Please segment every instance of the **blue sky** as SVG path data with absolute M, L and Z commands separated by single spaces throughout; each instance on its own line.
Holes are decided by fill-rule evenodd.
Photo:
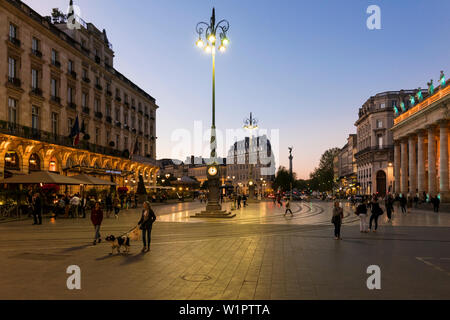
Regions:
M 130 0 L 75 0 L 74 3 L 80 7 L 83 19 L 93 23 L 100 29 L 106 29 L 115 51 L 115 67 L 156 98 L 160 108 L 157 114 L 157 158 L 170 157 L 175 142 L 171 142 L 171 133 L 178 128 L 192 130 L 194 121 L 203 121 L 205 126 L 210 126 L 211 82 L 211 63 L 209 58 L 194 46 L 196 39 L 195 26 L 198 21 L 209 21 L 212 7 L 216 8 L 217 19 L 226 18 L 230 23 L 229 37 L 231 41 L 230 51 L 217 57 L 216 100 L 217 113 L 216 124 L 218 128 L 238 128 L 251 110 L 259 120 L 261 127 L 280 130 L 280 165 L 288 165 L 288 146 L 294 146 L 294 170 L 300 178 L 306 178 L 318 163 L 320 156 L 327 148 L 344 146 L 348 134 L 356 132 L 354 125 L 359 107 L 372 95 L 384 91 L 425 87 L 430 78 L 437 80 L 440 69 L 450 75 L 450 18 L 450 0 L 425 1 L 399 0 L 382 1 L 348 0 L 344 1 L 322 0 L 315 1 L 285 0 L 276 1 L 224 0 L 159 0 L 146 1 Z M 66 10 L 69 1 L 51 0 L 25 0 L 26 3 L 43 15 L 48 15 L 55 6 Z M 381 8 L 381 30 L 370 30 L 366 28 L 367 7 L 374 4 Z

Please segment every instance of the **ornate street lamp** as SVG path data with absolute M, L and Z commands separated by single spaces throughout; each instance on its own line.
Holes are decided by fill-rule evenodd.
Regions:
M 216 217 L 230 218 L 236 215 L 229 212 L 223 211 L 220 202 L 219 191 L 220 193 L 220 168 L 217 161 L 216 147 L 217 147 L 216 137 L 215 116 L 215 62 L 216 46 L 220 52 L 225 52 L 229 42 L 227 35 L 229 28 L 229 22 L 226 20 L 220 20 L 216 25 L 215 10 L 213 7 L 210 23 L 203 22 L 199 22 L 196 27 L 196 31 L 198 35 L 198 39 L 196 43 L 197 47 L 204 48 L 204 51 L 212 56 L 212 115 L 211 136 L 210 145 L 211 151 L 210 155 L 211 161 L 207 168 L 208 187 L 209 191 L 208 196 L 208 202 L 205 210 L 192 217 Z
M 258 127 L 257 123 L 258 123 L 257 119 L 253 118 L 253 116 L 251 112 L 250 111 L 250 116 L 249 118 L 244 120 L 244 129 L 245 129 L 249 130 L 250 134 L 249 135 L 248 158 L 249 171 L 248 176 L 248 182 L 249 194 L 248 201 L 252 203 L 255 199 L 255 183 L 252 178 L 253 174 L 253 168 L 251 163 L 250 162 L 250 157 L 252 150 L 252 131 L 256 129 L 258 129 Z

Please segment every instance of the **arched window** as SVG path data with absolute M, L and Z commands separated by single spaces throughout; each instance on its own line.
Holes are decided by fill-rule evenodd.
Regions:
M 50 160 L 49 165 L 49 171 L 52 172 L 58 172 L 57 159 L 54 157 L 53 156 Z
M 12 151 L 11 152 L 7 152 L 5 155 L 4 162 L 5 160 L 5 170 L 20 170 L 20 166 L 18 154 L 16 152 Z
M 40 171 L 41 169 L 40 157 L 35 153 L 34 153 L 30 156 L 29 161 L 29 171 Z

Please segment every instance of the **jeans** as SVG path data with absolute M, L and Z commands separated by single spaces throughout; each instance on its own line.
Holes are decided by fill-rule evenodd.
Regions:
M 285 210 L 285 214 L 287 214 L 288 210 L 291 214 L 292 215 L 293 214 L 290 208 L 288 208 Z
M 340 232 L 341 226 L 341 222 L 335 222 L 333 223 L 335 227 L 334 233 L 335 237 L 340 238 Z
M 360 222 L 360 231 L 364 231 L 363 232 L 367 231 L 367 214 L 359 214 Z
M 386 211 L 388 219 L 391 220 L 392 216 L 392 209 L 391 208 L 387 208 Z
M 100 225 L 96 225 L 94 226 L 95 230 L 95 237 L 94 239 L 96 240 L 101 238 L 100 231 Z
M 377 230 L 378 226 L 378 219 L 379 215 L 375 214 L 372 214 L 370 217 L 369 229 L 372 229 L 372 221 L 375 221 L 375 230 Z
M 143 229 L 142 232 L 142 238 L 144 247 L 150 248 L 151 236 L 152 227 L 148 229 Z

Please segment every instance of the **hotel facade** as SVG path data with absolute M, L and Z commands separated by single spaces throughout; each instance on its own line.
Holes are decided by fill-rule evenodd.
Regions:
M 148 184 L 155 184 L 158 167 L 155 160 L 156 152 L 156 112 L 158 108 L 155 99 L 114 68 L 114 52 L 105 31 L 100 31 L 92 24 L 79 19 L 80 29 L 71 29 L 65 21 L 54 21 L 49 17 L 43 17 L 19 0 L 0 0 L 0 106 L 0 177 L 7 177 L 16 174 L 26 174 L 32 171 L 45 170 L 67 175 L 82 172 L 113 180 L 118 184 L 134 188 L 140 174 Z M 75 145 L 69 135 L 77 117 L 81 131 L 79 143 Z
M 394 148 L 395 192 L 405 195 L 414 195 L 418 192 L 421 198 L 424 192 L 430 197 L 440 196 L 442 202 L 450 202 L 449 185 L 449 135 L 450 105 L 450 83 L 443 80 L 440 86 L 430 92 L 423 95 L 423 101 L 417 100 L 417 104 L 411 106 L 395 118 L 392 130 L 394 142 Z

